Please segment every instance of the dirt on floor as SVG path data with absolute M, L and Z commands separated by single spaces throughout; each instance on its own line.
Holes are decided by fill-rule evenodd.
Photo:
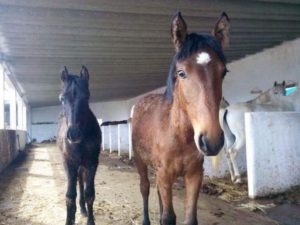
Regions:
M 56 146 L 52 144 L 43 144 L 32 147 L 27 153 L 23 153 L 13 164 L 0 175 L 0 225 L 47 225 L 64 224 L 65 218 L 65 198 L 66 180 L 60 153 Z M 230 179 L 213 179 L 205 178 L 203 186 L 198 203 L 198 218 L 201 225 L 295 225 L 300 223 L 300 218 L 296 217 L 299 204 L 299 187 L 289 193 L 276 196 L 269 199 L 263 199 L 256 201 L 252 201 L 247 198 L 247 185 L 237 186 L 232 185 Z M 95 181 L 96 197 L 94 208 L 96 224 L 101 225 L 130 225 L 141 224 L 142 218 L 142 200 L 139 189 L 139 178 L 134 166 L 134 162 L 123 156 L 119 157 L 115 154 L 110 154 L 101 151 L 101 158 Z M 184 206 L 184 185 L 180 178 L 174 186 L 173 198 L 175 211 L 177 216 L 177 224 L 183 224 Z M 150 217 L 152 225 L 159 224 L 158 201 L 154 179 L 153 171 L 150 171 L 151 178 L 150 203 Z M 86 218 L 82 217 L 77 209 L 76 220 L 77 225 L 86 224 Z M 277 218 L 283 211 L 290 212 L 285 214 L 289 219 L 283 217 Z M 292 211 L 289 205 L 293 206 Z

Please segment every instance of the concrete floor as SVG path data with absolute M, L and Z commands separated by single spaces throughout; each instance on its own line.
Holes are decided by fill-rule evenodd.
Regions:
M 61 161 L 60 153 L 55 145 L 41 145 L 30 150 L 25 160 L 21 160 L 10 167 L 6 171 L 0 175 L 0 225 L 44 225 L 63 224 L 65 217 L 65 177 L 63 167 Z M 141 224 L 142 201 L 139 191 L 139 179 L 134 167 L 129 166 L 116 159 L 111 159 L 104 155 L 102 157 L 96 178 L 96 198 L 94 206 L 96 222 L 99 225 L 130 225 Z M 256 213 L 238 209 L 227 203 L 214 197 L 203 194 L 201 194 L 198 203 L 198 218 L 201 225 L 274 225 L 279 223 Z M 174 190 L 174 204 L 177 217 L 177 224 L 183 224 L 183 212 L 184 206 L 183 202 L 184 190 Z M 150 215 L 152 224 L 159 224 L 158 207 L 158 200 L 154 185 L 152 185 L 150 199 Z M 86 219 L 81 217 L 77 212 L 76 221 L 78 225 L 86 224 Z

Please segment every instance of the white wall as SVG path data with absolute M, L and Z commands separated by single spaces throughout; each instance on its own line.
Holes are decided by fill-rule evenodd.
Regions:
M 270 89 L 276 79 L 279 82 L 292 80 L 297 82 L 300 84 L 300 38 L 296 39 L 296 40 L 284 43 L 283 44 L 256 54 L 252 55 L 228 64 L 229 72 L 224 80 L 223 91 L 225 98 L 231 103 L 245 101 L 257 97 L 249 92 L 254 88 L 265 90 Z
M 246 134 L 247 156 L 248 185 L 249 195 L 252 198 L 278 193 L 285 191 L 293 186 L 300 185 L 300 117 L 300 113 L 290 112 L 257 112 L 255 113 L 246 113 L 245 116 Z
M 62 106 L 50 106 L 52 107 L 47 107 L 35 108 L 31 109 L 31 139 L 35 139 L 39 142 L 46 140 L 47 140 L 56 136 L 57 130 L 57 124 L 61 107 Z
M 35 108 L 32 109 L 31 120 L 31 134 L 32 138 L 35 138 L 39 142 L 52 138 L 56 136 L 58 127 L 57 126 L 59 115 L 61 111 L 61 105 L 55 106 Z M 128 111 L 131 109 L 128 105 L 128 101 L 114 101 L 110 102 L 91 103 L 90 106 L 92 110 L 98 119 L 102 119 L 104 121 L 124 120 L 128 119 Z M 46 124 L 50 122 L 52 124 Z

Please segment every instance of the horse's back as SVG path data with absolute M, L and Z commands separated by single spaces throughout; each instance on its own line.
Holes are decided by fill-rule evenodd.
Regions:
M 132 126 L 136 129 L 150 123 L 153 124 L 154 121 L 158 120 L 166 114 L 167 114 L 168 106 L 162 94 L 150 94 L 141 99 L 135 104 L 132 119 Z

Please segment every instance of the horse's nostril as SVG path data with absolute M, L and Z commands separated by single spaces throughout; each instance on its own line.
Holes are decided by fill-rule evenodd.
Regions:
M 223 147 L 225 139 L 224 138 L 224 132 L 222 132 L 221 135 L 220 139 L 220 143 L 219 146 L 222 147 Z
M 207 145 L 206 141 L 207 143 L 207 140 L 204 135 L 200 134 L 199 139 L 199 147 L 200 147 L 202 151 L 207 152 L 208 150 Z
M 70 129 L 68 129 L 67 134 L 67 138 L 70 140 L 72 140 L 71 135 Z

